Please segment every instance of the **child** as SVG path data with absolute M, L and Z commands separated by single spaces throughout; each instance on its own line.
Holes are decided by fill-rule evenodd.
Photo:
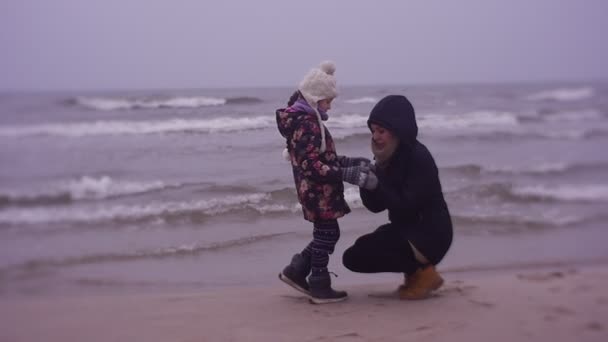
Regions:
M 313 239 L 301 253 L 294 255 L 290 264 L 278 275 L 281 280 L 298 290 L 310 296 L 312 302 L 318 304 L 342 301 L 347 298 L 347 292 L 332 290 L 330 276 L 327 268 L 329 256 L 333 252 L 340 235 L 337 219 L 349 213 L 350 209 L 344 199 L 344 187 L 342 181 L 347 177 L 353 178 L 352 168 L 367 165 L 371 162 L 364 158 L 350 158 L 337 156 L 334 143 L 329 132 L 322 122 L 328 119 L 327 111 L 331 108 L 332 100 L 337 96 L 336 83 L 334 76 L 335 66 L 332 62 L 322 62 L 319 68 L 313 68 L 300 83 L 297 91 L 290 97 L 288 108 L 276 110 L 276 118 L 279 131 L 286 140 L 287 146 L 287 158 L 291 162 L 296 189 L 305 219 L 313 223 Z M 367 180 L 362 176 L 362 181 Z

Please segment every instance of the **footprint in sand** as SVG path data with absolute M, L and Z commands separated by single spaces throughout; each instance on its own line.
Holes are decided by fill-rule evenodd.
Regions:
M 552 286 L 554 287 L 549 287 L 548 290 L 549 292 L 554 293 L 558 293 L 562 291 L 562 288 L 558 286 Z
M 363 338 L 359 333 L 355 332 L 350 332 L 352 333 L 348 333 L 334 336 L 320 336 L 315 339 L 318 341 L 325 341 L 323 340 L 333 341 L 339 339 L 348 339 L 350 340 L 352 338 L 363 339 Z
M 438 290 L 432 293 L 429 298 L 435 298 L 443 296 L 443 295 L 456 294 L 460 296 L 465 296 L 470 294 L 474 290 L 478 288 L 477 286 L 467 285 L 460 285 L 465 283 L 459 280 L 451 282 Z M 369 293 L 368 296 L 372 298 L 393 299 L 399 299 L 398 290 L 390 290 L 386 291 L 378 291 Z
M 488 308 L 492 308 L 496 305 L 493 303 L 482 301 L 471 299 L 468 300 L 468 301 L 473 304 L 483 307 Z
M 563 272 L 559 272 L 557 271 L 555 272 L 542 273 L 524 274 L 519 274 L 518 273 L 517 278 L 522 280 L 535 281 L 540 282 L 549 281 L 562 278 L 565 276 Z
M 587 324 L 586 323 L 585 329 L 595 331 L 600 331 L 604 330 L 603 325 L 597 322 L 591 322 Z
M 553 313 L 561 315 L 566 315 L 571 316 L 576 314 L 576 312 L 566 307 L 562 306 L 555 306 L 548 309 Z
M 468 285 L 460 286 L 451 286 L 449 285 L 439 290 L 436 292 L 440 295 L 444 295 L 448 294 L 455 293 L 461 296 L 465 296 L 468 295 L 474 290 L 478 288 L 477 286 Z

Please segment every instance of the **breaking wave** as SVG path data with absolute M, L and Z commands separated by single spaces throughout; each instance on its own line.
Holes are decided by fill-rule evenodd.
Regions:
M 579 88 L 562 88 L 544 91 L 533 94 L 527 97 L 528 100 L 538 101 L 541 100 L 564 101 L 577 101 L 587 99 L 593 97 L 595 94 L 595 90 L 591 87 L 581 87 Z
M 566 185 L 550 186 L 542 185 L 513 187 L 512 192 L 515 196 L 527 199 L 549 200 L 560 201 L 608 201 L 608 185 L 600 184 L 590 185 Z
M 379 100 L 373 97 L 361 97 L 359 98 L 349 99 L 344 101 L 345 103 L 354 104 L 375 103 Z
M 485 198 L 497 197 L 503 202 L 591 202 L 601 202 L 608 201 L 608 185 L 602 184 L 588 184 L 576 185 L 572 184 L 556 185 L 513 185 L 509 183 L 492 183 L 467 187 L 462 189 L 455 190 L 449 193 L 450 196 L 467 196 L 471 194 Z
M 81 137 L 101 135 L 122 135 L 145 134 L 156 134 L 182 132 L 200 132 L 207 133 L 241 131 L 259 129 L 271 127 L 276 124 L 274 117 L 268 116 L 237 118 L 232 117 L 209 119 L 181 119 L 177 118 L 164 120 L 130 121 L 117 120 L 73 123 L 55 123 L 21 126 L 8 126 L 0 127 L 0 137 L 22 137 L 42 135 L 69 137 Z
M 219 106 L 229 104 L 248 104 L 262 102 L 261 99 L 254 97 L 245 97 L 223 98 L 200 96 L 176 96 L 178 97 L 158 98 L 122 98 L 118 97 L 114 98 L 110 97 L 78 97 L 65 101 L 69 105 L 76 105 L 95 110 L 106 111 L 148 109 L 175 108 L 195 108 L 213 106 Z
M 169 185 L 159 181 L 151 181 L 147 182 L 139 181 L 129 181 L 115 180 L 108 176 L 90 177 L 92 176 L 84 176 L 77 179 L 60 182 L 50 185 L 48 191 L 41 190 L 30 193 L 18 193 L 7 191 L 3 193 L 0 192 L 0 207 L 12 205 L 21 206 L 31 206 L 44 205 L 63 204 L 68 203 L 74 200 L 93 199 L 103 199 L 120 196 L 126 196 L 164 189 L 170 187 L 175 187 L 175 185 Z
M 195 201 L 173 201 L 152 203 L 136 205 L 98 205 L 22 208 L 8 208 L 0 212 L 0 224 L 34 224 L 53 223 L 92 224 L 108 222 L 115 223 L 124 223 L 146 221 L 169 221 L 180 220 L 199 221 L 207 217 L 224 213 L 250 209 L 262 213 L 278 210 L 286 210 L 282 208 L 273 208 L 268 206 L 269 194 L 258 193 L 258 194 L 239 195 Z
M 447 130 L 454 129 L 480 128 L 501 127 L 514 127 L 519 124 L 518 115 L 510 112 L 482 111 L 475 111 L 462 114 L 449 115 L 443 114 L 429 114 L 417 116 L 418 126 L 422 128 Z
M 502 166 L 496 165 L 484 166 L 477 164 L 470 164 L 442 167 L 440 171 L 444 172 L 455 173 L 467 175 L 478 175 L 482 173 L 494 173 L 520 175 L 525 174 L 542 176 L 558 174 L 567 174 L 579 172 L 594 171 L 603 172 L 608 170 L 608 163 L 589 163 L 571 164 L 563 162 L 548 162 L 544 163 L 540 163 L 517 166 L 503 165 Z

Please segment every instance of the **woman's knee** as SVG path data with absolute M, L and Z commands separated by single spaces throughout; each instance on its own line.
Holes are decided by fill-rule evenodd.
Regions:
M 359 254 L 356 249 L 355 246 L 352 246 L 346 250 L 343 254 L 342 258 L 342 262 L 345 267 L 351 271 L 356 272 L 360 272 L 360 263 L 359 258 L 360 260 Z

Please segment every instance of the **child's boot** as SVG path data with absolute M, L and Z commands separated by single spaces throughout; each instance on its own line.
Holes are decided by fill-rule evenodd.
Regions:
M 310 287 L 311 297 L 311 302 L 315 304 L 321 304 L 339 302 L 347 299 L 347 293 L 344 291 L 335 290 L 331 288 L 331 283 L 330 274 L 326 272 L 319 275 L 311 275 L 308 279 Z
M 420 269 L 415 272 L 408 283 L 408 286 L 398 290 L 400 299 L 412 300 L 428 298 L 431 292 L 441 287 L 444 281 L 440 275 L 436 271 L 434 266 L 430 265 Z
M 295 254 L 292 258 L 291 263 L 287 265 L 279 275 L 279 279 L 281 280 L 295 289 L 307 295 L 310 295 L 310 290 L 309 285 L 306 278 L 310 272 L 311 268 L 311 264 L 310 259 L 305 258 L 300 254 Z

